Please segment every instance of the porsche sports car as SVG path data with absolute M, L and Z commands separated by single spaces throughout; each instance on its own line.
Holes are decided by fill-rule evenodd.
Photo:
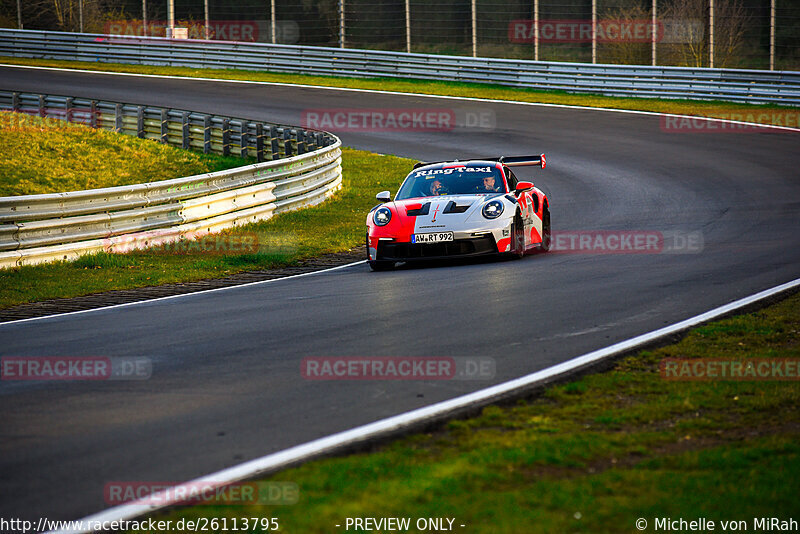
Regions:
M 521 156 L 489 158 L 464 161 L 451 161 L 416 164 L 401 186 L 393 201 L 389 191 L 383 191 L 375 197 L 382 203 L 372 208 L 367 217 L 367 245 L 368 263 L 373 270 L 392 269 L 396 263 L 424 259 L 477 256 L 491 254 L 521 258 L 526 252 L 534 250 L 548 251 L 550 246 L 550 226 L 549 203 L 547 196 L 531 182 L 518 180 L 510 167 L 529 166 L 546 167 L 545 155 L 535 156 Z

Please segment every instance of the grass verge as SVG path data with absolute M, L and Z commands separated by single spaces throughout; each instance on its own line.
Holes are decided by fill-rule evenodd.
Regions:
M 183 253 L 174 249 L 158 249 L 120 254 L 101 253 L 85 256 L 77 261 L 23 267 L 0 271 L 0 308 L 6 308 L 19 304 L 57 298 L 65 298 L 106 291 L 222 277 L 240 272 L 267 269 L 290 265 L 302 259 L 350 249 L 364 243 L 366 213 L 376 202 L 374 196 L 379 190 L 396 188 L 415 161 L 391 156 L 385 156 L 344 148 L 343 153 L 343 189 L 318 207 L 278 215 L 269 220 L 228 231 L 222 235 L 256 234 L 259 246 L 257 254 L 211 254 L 193 250 Z
M 512 88 L 488 84 L 443 82 L 408 79 L 332 77 L 328 76 L 287 74 L 229 69 L 202 69 L 89 62 L 0 57 L 0 63 L 98 71 L 119 72 L 174 76 L 285 83 L 413 93 L 567 105 L 694 115 L 769 124 L 781 121 L 783 125 L 797 126 L 797 116 L 780 115 L 776 119 L 769 111 L 788 113 L 797 112 L 800 108 L 788 106 L 740 104 L 716 101 L 698 101 L 667 99 L 610 97 L 595 95 L 581 95 L 555 91 L 540 91 L 522 88 Z
M 436 432 L 411 435 L 380 447 L 377 451 L 315 461 L 273 476 L 268 481 L 289 481 L 299 486 L 299 502 L 285 506 L 200 506 L 179 508 L 157 516 L 164 519 L 277 517 L 284 533 L 343 532 L 347 517 L 410 517 L 412 524 L 420 517 L 455 517 L 455 531 L 497 533 L 636 532 L 635 520 L 644 518 L 653 532 L 656 518 L 714 521 L 719 532 L 723 521 L 742 520 L 754 532 L 754 518 L 773 517 L 799 520 L 796 495 L 800 495 L 800 382 L 796 381 L 674 381 L 661 378 L 659 363 L 666 358 L 741 360 L 771 358 L 800 358 L 800 294 L 760 311 L 723 320 L 694 329 L 679 343 L 621 359 L 612 370 L 548 388 L 542 395 L 507 407 L 488 406 L 479 417 L 453 421 Z
M 233 168 L 248 163 L 239 158 L 197 153 L 146 140 L 58 120 L 9 112 L 0 112 L 0 197 L 7 196 L 65 192 L 135 184 L 181 177 Z

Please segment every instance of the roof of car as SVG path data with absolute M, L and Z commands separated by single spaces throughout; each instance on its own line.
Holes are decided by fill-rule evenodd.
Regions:
M 502 164 L 496 161 L 478 160 L 466 160 L 462 161 L 456 160 L 448 161 L 418 164 L 414 168 L 414 170 L 440 169 L 452 166 L 485 166 L 498 167 Z

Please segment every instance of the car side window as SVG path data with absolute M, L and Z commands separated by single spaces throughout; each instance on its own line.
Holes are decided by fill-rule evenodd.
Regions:
M 507 177 L 507 181 L 509 189 L 512 193 L 515 190 L 518 180 L 511 170 L 507 167 L 503 167 Z

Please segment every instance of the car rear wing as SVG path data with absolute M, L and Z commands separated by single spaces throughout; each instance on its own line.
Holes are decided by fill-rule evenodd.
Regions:
M 543 170 L 546 166 L 546 157 L 544 153 L 537 156 L 503 156 L 496 158 L 484 158 L 488 161 L 497 161 L 509 167 L 528 166 L 540 166 Z
M 543 170 L 546 166 L 546 158 L 544 153 L 537 156 L 533 155 L 529 156 L 505 156 L 482 158 L 474 158 L 470 160 L 464 160 L 465 163 L 471 161 L 495 161 L 503 164 L 509 167 L 528 166 L 540 166 Z M 460 160 L 444 160 L 446 161 L 428 162 L 419 162 L 414 165 L 414 169 L 424 166 L 440 163 L 456 163 Z

